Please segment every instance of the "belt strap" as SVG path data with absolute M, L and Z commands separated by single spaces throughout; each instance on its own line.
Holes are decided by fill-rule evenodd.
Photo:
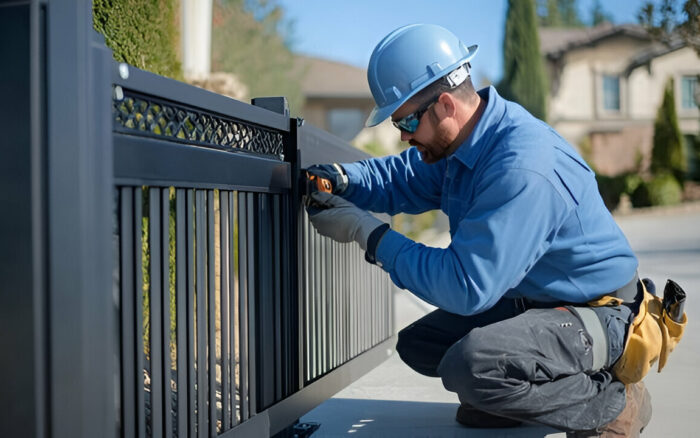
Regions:
M 625 285 L 609 294 L 606 295 L 622 299 L 623 302 L 627 304 L 634 303 L 636 300 L 638 289 L 639 278 L 638 273 L 635 272 L 635 274 L 631 281 Z
M 592 338 L 593 342 L 592 348 L 593 356 L 593 360 L 592 371 L 597 371 L 603 368 L 607 362 L 608 356 L 608 339 L 601 322 L 594 310 L 588 307 L 574 307 L 582 322 L 585 329 Z

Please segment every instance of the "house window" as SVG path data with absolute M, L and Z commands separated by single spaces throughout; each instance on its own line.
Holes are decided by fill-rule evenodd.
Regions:
M 697 83 L 697 76 L 683 76 L 681 82 L 681 109 L 692 109 L 697 108 L 697 104 L 695 99 L 695 95 Z
M 365 115 L 361 109 L 353 108 L 335 108 L 329 110 L 327 114 L 327 124 L 329 132 L 337 136 L 346 141 L 352 140 L 360 131 L 364 127 Z
M 619 76 L 604 75 L 602 79 L 603 91 L 603 109 L 607 111 L 620 111 L 620 81 Z

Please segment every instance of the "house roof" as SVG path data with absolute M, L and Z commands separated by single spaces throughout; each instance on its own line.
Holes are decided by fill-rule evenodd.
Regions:
M 678 37 L 674 37 L 665 44 L 657 43 L 642 51 L 633 58 L 625 70 L 625 73 L 628 74 L 638 67 L 649 64 L 653 59 L 688 46 L 687 42 Z
M 540 28 L 539 31 L 541 52 L 547 57 L 551 59 L 557 59 L 564 55 L 565 53 L 578 48 L 593 45 L 604 39 L 616 36 L 623 35 L 647 41 L 651 39 L 647 31 L 639 25 L 629 24 L 614 25 L 609 23 L 604 23 L 592 28 Z
M 361 68 L 335 61 L 307 56 L 296 56 L 295 63 L 297 68 L 304 72 L 302 76 L 301 88 L 305 97 L 342 98 L 367 98 L 371 100 L 372 96 L 367 81 L 366 70 Z

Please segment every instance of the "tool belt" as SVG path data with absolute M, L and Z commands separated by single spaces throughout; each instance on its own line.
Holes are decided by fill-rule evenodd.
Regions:
M 662 299 L 651 293 L 646 286 L 645 281 L 640 281 L 636 275 L 631 282 L 611 294 L 587 303 L 589 307 L 574 307 L 580 317 L 585 328 L 593 339 L 593 370 L 602 369 L 607 360 L 607 330 L 591 307 L 629 305 L 636 314 L 629 326 L 623 352 L 612 368 L 613 373 L 622 383 L 629 384 L 641 381 L 657 361 L 659 373 L 666 364 L 670 354 L 681 339 L 687 324 L 687 317 L 683 310 L 685 299 L 685 293 L 673 280 L 668 280 Z

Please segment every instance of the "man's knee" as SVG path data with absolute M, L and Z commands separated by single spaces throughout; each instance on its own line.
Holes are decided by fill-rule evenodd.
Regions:
M 420 361 L 420 353 L 418 345 L 415 327 L 414 325 L 410 325 L 398 332 L 398 340 L 396 346 L 396 350 L 403 362 L 404 362 L 412 368 L 415 369 L 415 365 Z
M 489 408 L 484 401 L 487 394 L 494 395 L 494 391 L 498 391 L 504 389 L 497 383 L 504 377 L 499 375 L 499 367 L 495 352 L 498 347 L 498 342 L 489 335 L 488 329 L 474 329 L 471 333 L 456 343 L 447 351 L 439 365 L 438 372 L 446 389 L 458 393 L 461 401 L 468 403 L 474 407 L 482 409 Z

